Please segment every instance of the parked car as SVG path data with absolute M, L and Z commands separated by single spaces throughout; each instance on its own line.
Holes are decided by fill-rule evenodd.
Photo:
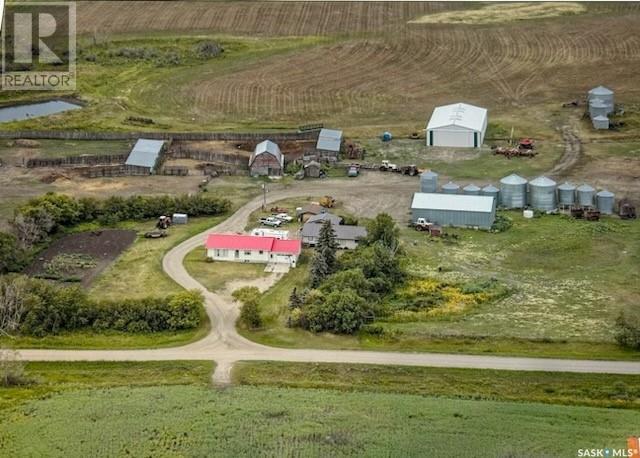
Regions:
M 289 222 L 293 221 L 294 218 L 286 213 L 279 213 L 272 216 L 284 222 Z
M 266 217 L 260 218 L 259 222 L 263 225 L 275 227 L 279 227 L 282 223 L 282 220 L 276 218 L 272 216 L 268 216 L 270 217 Z

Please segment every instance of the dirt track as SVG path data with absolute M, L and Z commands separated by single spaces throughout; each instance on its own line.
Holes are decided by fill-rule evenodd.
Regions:
M 449 367 L 458 367 L 517 370 L 640 374 L 640 362 L 574 360 L 504 357 L 474 355 L 321 350 L 272 348 L 250 341 L 238 334 L 234 325 L 239 311 L 228 295 L 211 293 L 189 275 L 183 265 L 183 259 L 192 249 L 203 244 L 206 234 L 212 231 L 237 231 L 243 229 L 251 212 L 261 205 L 262 199 L 257 197 L 245 205 L 221 224 L 189 239 L 172 249 L 163 260 L 163 270 L 184 288 L 201 290 L 205 296 L 207 312 L 212 322 L 211 332 L 202 340 L 182 347 L 147 350 L 24 350 L 20 352 L 23 358 L 30 360 L 149 360 L 214 359 L 218 364 L 213 378 L 216 383 L 225 384 L 230 382 L 231 367 L 238 360 L 256 360 L 358 363 Z M 324 194 L 329 191 L 338 194 L 353 207 L 364 200 L 362 196 L 373 193 L 380 197 L 378 206 L 362 208 L 359 214 L 372 215 L 378 211 L 394 209 L 394 217 L 403 216 L 403 205 L 397 206 L 397 195 L 392 199 L 384 195 L 384 188 L 390 186 L 402 193 L 411 193 L 416 187 L 416 181 L 399 176 L 388 176 L 380 190 L 379 175 L 373 174 L 361 180 L 331 180 L 297 183 L 289 188 L 269 193 L 268 203 L 296 196 Z

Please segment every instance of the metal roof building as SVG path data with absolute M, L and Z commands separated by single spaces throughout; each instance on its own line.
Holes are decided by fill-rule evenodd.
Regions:
M 426 142 L 427 146 L 455 147 L 480 147 L 483 143 L 487 125 L 487 109 L 464 103 L 457 103 L 455 104 L 440 106 L 435 108 L 429 121 L 426 128 Z
M 477 227 L 489 230 L 495 221 L 496 207 L 495 197 L 491 196 L 467 195 L 432 193 L 415 193 L 411 205 L 412 219 L 414 223 L 419 218 L 424 218 L 429 222 L 444 226 L 467 227 Z
M 154 169 L 161 154 L 165 142 L 162 140 L 138 139 L 130 153 L 125 163 L 128 166 L 139 167 L 148 169 L 148 173 L 153 173 Z
M 320 131 L 317 142 L 316 147 L 317 150 L 328 151 L 328 152 L 339 153 L 341 148 L 343 134 L 341 130 L 323 128 Z

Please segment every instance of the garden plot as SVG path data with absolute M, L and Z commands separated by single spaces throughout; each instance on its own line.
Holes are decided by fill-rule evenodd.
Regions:
M 126 249 L 136 239 L 136 232 L 129 230 L 97 230 L 66 235 L 52 243 L 32 264 L 27 270 L 28 274 L 61 281 L 79 281 L 85 287 Z

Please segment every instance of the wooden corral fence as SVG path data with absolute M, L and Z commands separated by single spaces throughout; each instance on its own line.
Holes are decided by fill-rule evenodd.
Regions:
M 174 146 L 169 153 L 167 159 L 191 159 L 206 162 L 216 163 L 217 162 L 232 165 L 236 168 L 243 169 L 248 169 L 248 164 L 249 158 L 245 155 L 234 153 L 200 150 L 188 148 L 178 144 L 174 144 Z
M 85 155 L 64 157 L 48 158 L 32 158 L 27 160 L 26 165 L 27 168 L 49 167 L 75 167 L 79 165 L 97 165 L 124 164 L 128 155 L 129 154 L 114 154 L 112 155 Z
M 129 166 L 122 164 L 118 164 L 116 165 L 108 165 L 85 167 L 79 167 L 73 170 L 78 171 L 83 176 L 88 178 L 109 177 L 134 176 L 149 176 L 149 169 L 144 167 Z
M 185 166 L 164 166 L 161 170 L 160 174 L 164 175 L 177 176 L 185 176 L 189 175 L 189 168 Z
M 262 141 L 266 139 L 270 139 L 275 142 L 293 140 L 317 140 L 319 130 L 312 130 L 301 132 L 183 132 L 102 132 L 51 130 L 23 130 L 21 131 L 0 131 L 0 139 L 50 139 L 73 140 L 134 140 L 141 138 L 164 140 L 180 140 L 203 141 L 209 140 L 230 141 Z

